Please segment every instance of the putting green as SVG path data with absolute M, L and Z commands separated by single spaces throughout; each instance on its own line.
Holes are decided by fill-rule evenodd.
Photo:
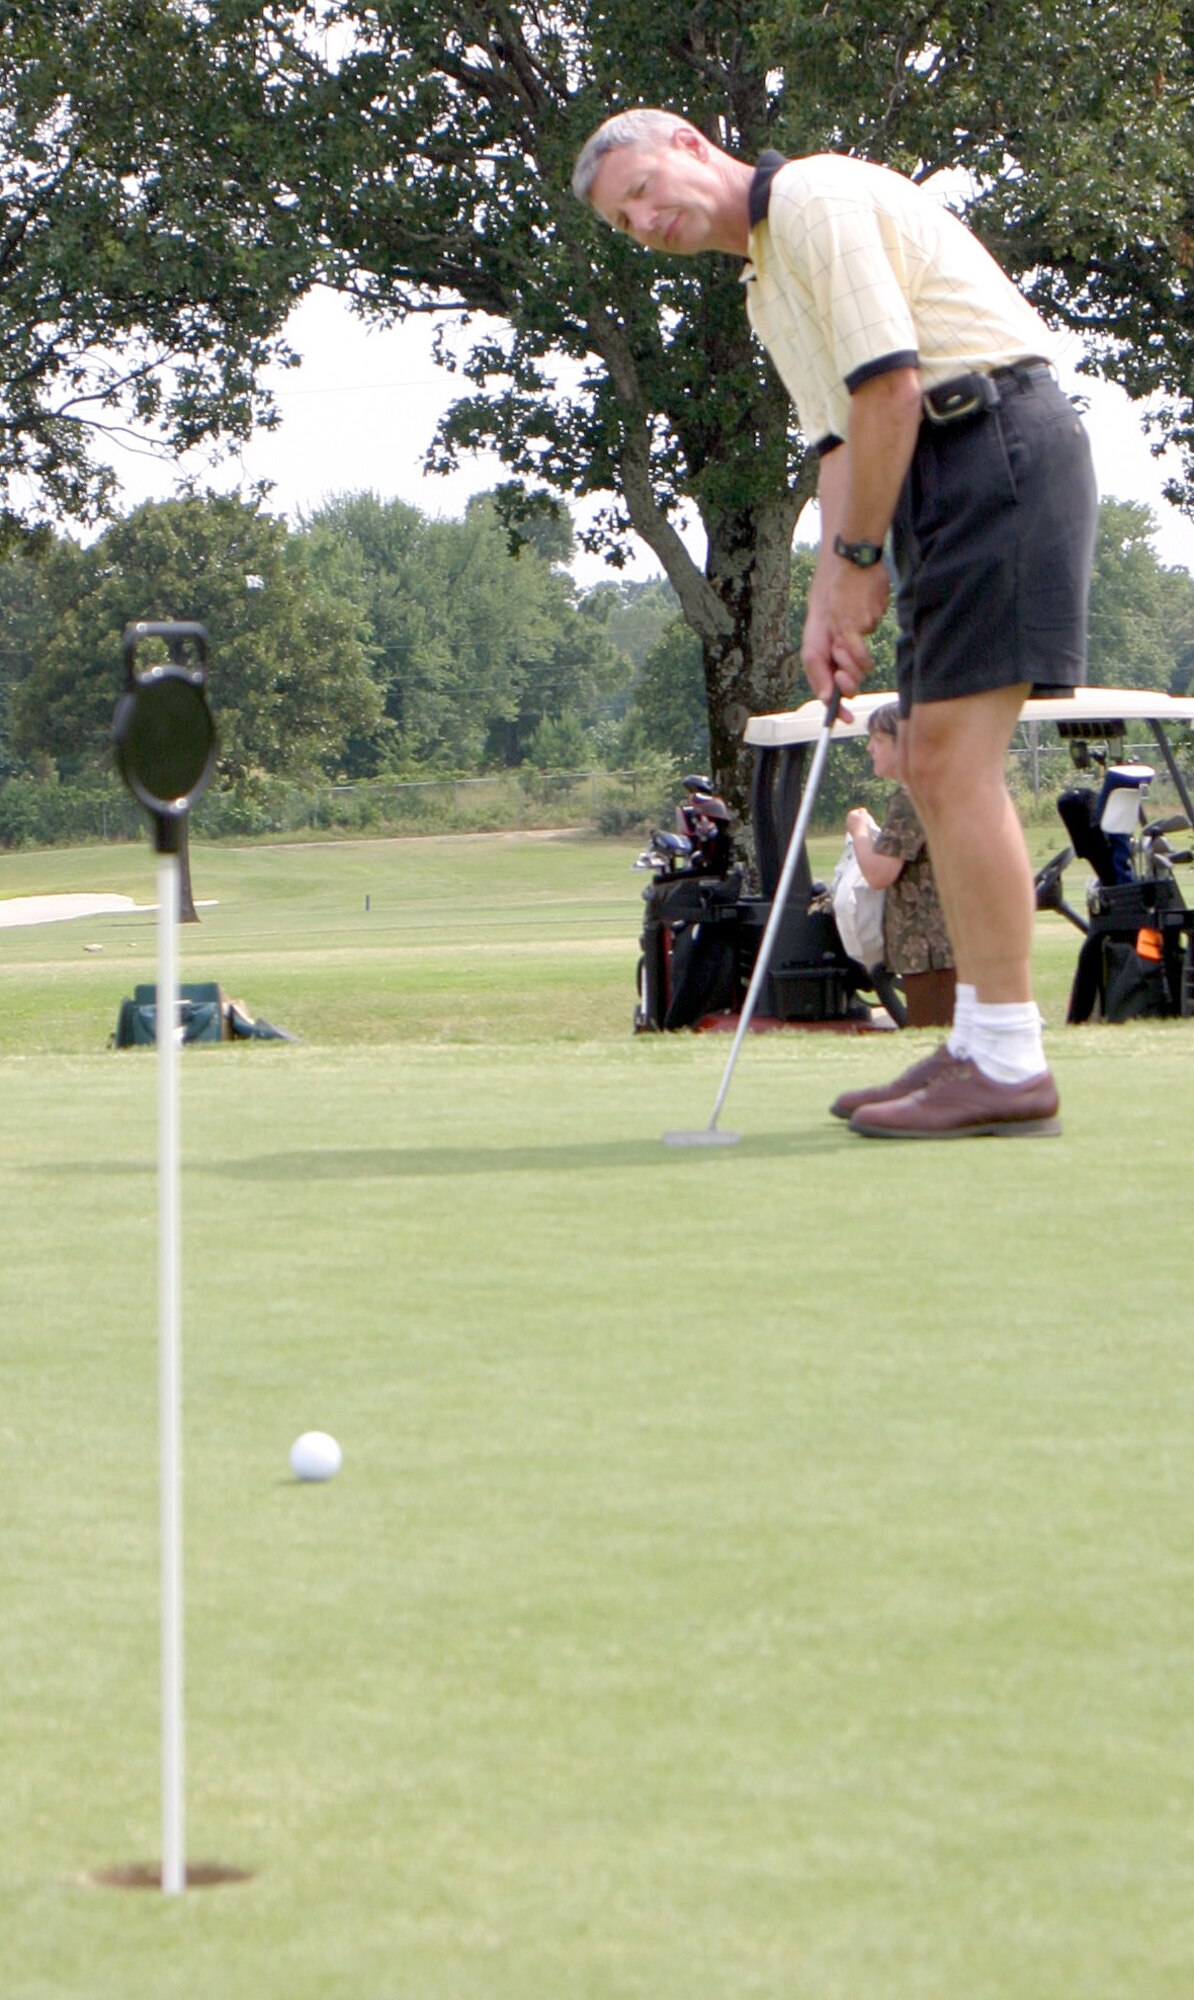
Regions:
M 865 1147 L 824 1114 L 833 1093 L 893 1058 L 892 1037 L 751 1036 L 726 1106 L 737 1148 L 669 1152 L 662 1130 L 704 1123 L 729 1046 L 725 1037 L 629 1037 L 638 879 L 618 845 L 440 843 L 414 858 L 357 849 L 204 851 L 195 891 L 218 904 L 185 939 L 186 976 L 213 977 L 307 1040 L 188 1051 L 182 1065 L 188 1853 L 246 1877 L 173 1900 L 88 1884 L 93 1871 L 152 1862 L 158 1851 L 154 1058 L 101 1045 L 153 933 L 54 926 L 5 938 L 0 993 L 31 1029 L 0 1056 L 6 1617 L 0 1627 L 0 1854 L 7 2000 L 325 1999 L 414 2000 L 930 2000 L 1185 1999 L 1194 1986 L 1190 1840 L 1194 1391 L 1183 1202 L 1194 1034 L 1182 1023 L 1052 1033 L 1066 1133 L 1036 1146 Z M 335 1434 L 345 1466 L 326 1487 L 297 1486 L 286 1454 L 306 1428 Z M 1063 924 L 1041 921 L 1042 987 L 1055 1020 L 1075 953 Z M 146 896 L 148 859 L 118 869 L 75 886 Z M 378 870 L 393 863 L 406 900 L 378 938 Z M 10 888 L 35 857 L 2 858 L 0 895 Z

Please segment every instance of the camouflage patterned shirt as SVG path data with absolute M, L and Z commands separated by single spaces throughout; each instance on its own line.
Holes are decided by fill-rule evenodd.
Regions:
M 899 786 L 891 799 L 880 831 L 873 841 L 874 852 L 902 860 L 900 877 L 886 891 L 884 910 L 885 955 L 888 969 L 900 975 L 952 967 L 953 954 L 930 863 L 926 837 L 907 791 Z

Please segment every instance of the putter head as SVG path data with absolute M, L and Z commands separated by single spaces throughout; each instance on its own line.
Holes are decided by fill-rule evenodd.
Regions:
M 704 1129 L 666 1131 L 661 1135 L 663 1144 L 673 1148 L 700 1148 L 733 1146 L 738 1143 L 740 1135 L 736 1132 L 710 1126 Z

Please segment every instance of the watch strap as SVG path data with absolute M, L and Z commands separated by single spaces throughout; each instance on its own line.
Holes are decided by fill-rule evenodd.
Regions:
M 881 561 L 883 552 L 881 544 L 865 541 L 849 543 L 839 534 L 835 534 L 833 548 L 835 554 L 861 568 L 873 567 Z

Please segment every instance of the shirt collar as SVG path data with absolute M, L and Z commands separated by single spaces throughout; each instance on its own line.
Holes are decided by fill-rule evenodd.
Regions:
M 787 163 L 784 155 L 773 149 L 763 151 L 758 160 L 749 192 L 749 217 L 752 230 L 767 217 L 770 201 L 772 184 L 775 174 Z

